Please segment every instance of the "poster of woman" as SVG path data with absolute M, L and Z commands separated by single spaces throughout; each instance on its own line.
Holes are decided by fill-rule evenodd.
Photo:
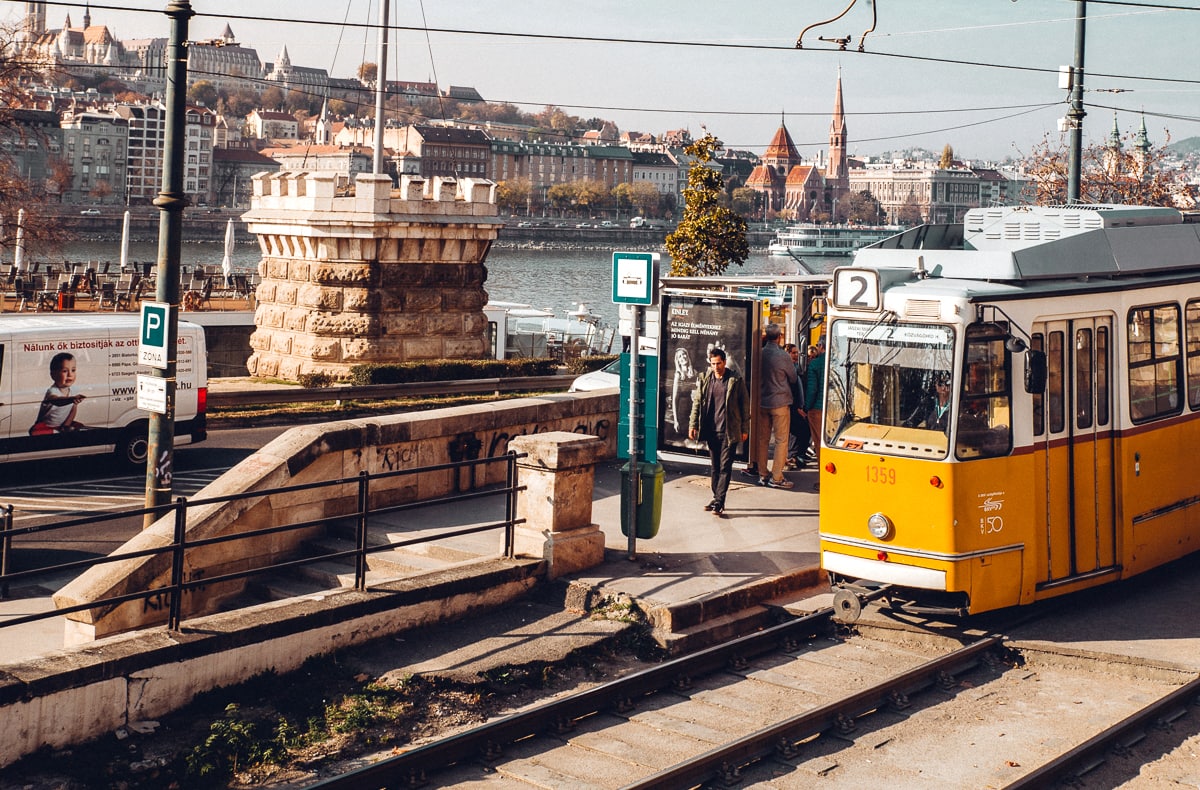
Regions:
M 688 423 L 699 374 L 707 368 L 709 352 L 716 346 L 725 350 L 730 368 L 742 375 L 749 369 L 748 354 L 755 302 L 747 299 L 671 294 L 663 294 L 661 310 L 661 329 L 659 355 L 659 449 L 701 455 L 705 450 L 704 443 L 688 438 Z

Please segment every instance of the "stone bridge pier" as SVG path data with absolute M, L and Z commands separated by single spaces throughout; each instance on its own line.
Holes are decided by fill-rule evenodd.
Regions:
M 485 258 L 502 225 L 495 203 L 495 184 L 485 179 L 401 176 L 400 189 L 393 189 L 389 175 L 358 174 L 352 187 L 339 189 L 336 174 L 321 172 L 280 172 L 255 175 L 251 210 L 242 216 L 258 239 L 262 253 L 251 355 L 247 364 L 250 375 L 298 381 L 301 375 L 319 373 L 344 381 L 353 365 L 453 358 L 484 358 L 490 353 L 486 318 L 482 310 L 487 300 Z

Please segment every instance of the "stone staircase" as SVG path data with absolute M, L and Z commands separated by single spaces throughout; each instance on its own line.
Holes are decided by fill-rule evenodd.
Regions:
M 459 568 L 503 556 L 503 528 L 496 528 L 483 532 L 449 537 L 368 553 L 366 582 L 368 586 Z M 269 601 L 313 595 L 335 589 L 353 587 L 355 575 L 354 557 L 324 560 L 292 568 L 282 573 L 265 575 L 252 580 L 248 593 L 255 601 Z M 421 510 L 420 527 L 398 528 L 394 525 L 368 526 L 367 546 L 380 546 L 432 537 L 441 532 L 495 523 L 492 519 L 464 524 L 460 514 L 455 524 L 448 524 L 429 508 Z M 305 556 L 313 557 L 354 551 L 355 547 L 353 523 L 335 525 L 325 536 L 305 542 Z

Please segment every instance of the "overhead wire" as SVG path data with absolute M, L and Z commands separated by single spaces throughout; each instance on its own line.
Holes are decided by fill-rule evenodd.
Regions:
M 423 0 L 420 5 L 423 24 L 419 27 L 389 24 L 391 30 L 422 33 L 425 37 L 435 84 L 437 80 L 431 37 L 432 33 L 456 35 L 614 44 L 756 50 L 761 51 L 796 51 L 794 47 L 756 43 L 696 41 L 598 36 L 582 36 L 526 32 L 474 30 L 463 28 L 437 28 L 428 26 Z M 865 142 L 933 134 L 1007 120 L 1056 106 L 1056 102 L 1049 104 L 985 108 L 848 112 L 848 116 L 882 116 L 1019 109 L 1023 111 L 994 118 L 919 132 L 861 140 Z M 724 116 L 768 116 L 776 113 L 763 111 L 710 110 L 631 107 L 494 99 L 491 102 L 521 106 L 549 106 L 593 112 L 622 112 Z M 880 51 L 853 52 L 830 48 L 804 49 L 804 52 L 856 54 L 881 58 L 1034 73 L 1058 74 L 1056 69 Z M 364 29 L 364 40 L 369 32 L 380 27 L 376 22 L 349 22 L 347 17 L 341 23 L 322 20 L 305 20 L 223 13 L 203 12 L 196 15 L 228 20 L 292 23 Z M 1167 77 L 1089 72 L 1089 78 L 1157 82 L 1187 85 L 1200 85 L 1200 78 Z M 1161 3 L 1136 3 L 1123 0 L 1091 0 L 1099 4 L 1159 10 L 1200 11 L 1200 7 Z M 58 5 L 74 6 L 89 5 L 92 9 L 160 14 L 160 11 L 112 4 L 65 2 Z M 1147 112 L 1143 114 L 1185 121 L 1196 120 L 1186 115 Z M 446 118 L 443 97 L 438 94 L 439 116 Z M 794 116 L 821 116 L 828 113 L 789 113 Z M 249 78 L 268 86 L 275 84 L 268 80 Z M 419 112 L 415 117 L 431 118 Z

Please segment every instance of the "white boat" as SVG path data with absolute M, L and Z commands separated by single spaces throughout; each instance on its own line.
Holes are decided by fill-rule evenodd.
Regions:
M 768 247 L 768 254 L 803 258 L 808 257 L 850 256 L 860 248 L 900 233 L 906 229 L 897 226 L 839 225 L 795 224 L 777 232 L 776 238 Z
M 489 321 L 489 335 L 492 340 L 492 354 L 496 359 L 513 358 L 538 358 L 549 357 L 564 361 L 575 357 L 610 353 L 616 333 L 600 316 L 581 303 L 564 317 L 557 316 L 552 310 L 535 308 L 528 304 L 509 302 L 489 301 L 483 310 Z

